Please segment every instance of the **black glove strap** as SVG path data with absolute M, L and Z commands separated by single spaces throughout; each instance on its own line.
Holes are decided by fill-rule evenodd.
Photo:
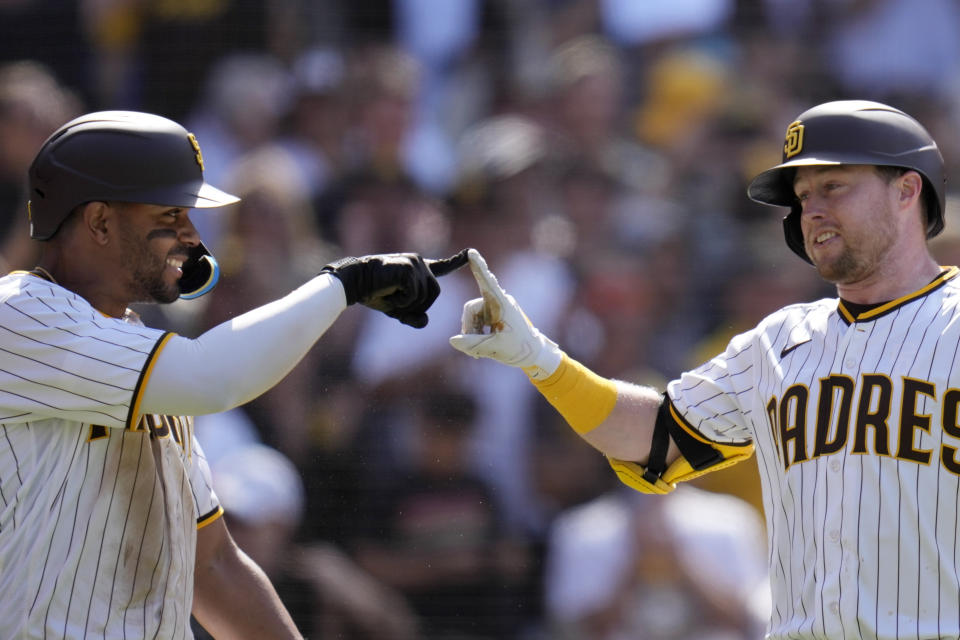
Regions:
M 346 257 L 335 261 L 325 266 L 321 269 L 321 273 L 330 273 L 340 280 L 344 288 L 347 305 L 355 304 L 358 300 L 358 289 L 360 285 L 358 281 L 362 270 L 359 266 L 361 261 L 354 257 Z

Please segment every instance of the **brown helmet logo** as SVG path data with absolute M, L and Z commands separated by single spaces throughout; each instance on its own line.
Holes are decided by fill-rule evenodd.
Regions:
M 804 125 L 798 120 L 790 124 L 787 129 L 785 137 L 784 152 L 784 160 L 788 159 L 796 155 L 802 151 L 803 141 Z
M 193 133 L 188 133 L 188 139 L 191 145 L 195 152 L 195 158 L 202 171 L 204 170 L 204 164 L 201 150 L 198 142 L 196 138 Z

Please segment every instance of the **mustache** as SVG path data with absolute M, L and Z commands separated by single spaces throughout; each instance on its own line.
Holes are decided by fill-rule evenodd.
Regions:
M 177 232 L 171 229 L 153 229 L 147 233 L 146 238 L 147 240 L 151 240 L 157 238 L 164 238 L 168 237 L 177 238 Z
M 171 238 L 176 239 L 178 236 L 177 232 L 171 229 L 155 229 L 147 232 L 146 239 L 149 241 L 158 238 Z M 168 252 L 168 256 L 178 256 L 187 259 L 190 255 L 190 247 L 184 244 L 179 243 Z

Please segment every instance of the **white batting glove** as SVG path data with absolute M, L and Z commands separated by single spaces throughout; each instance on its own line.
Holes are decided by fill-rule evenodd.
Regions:
M 473 248 L 468 253 L 469 266 L 477 282 L 482 297 L 470 300 L 464 304 L 461 323 L 461 334 L 450 337 L 450 342 L 453 347 L 475 358 L 486 357 L 511 366 L 522 368 L 529 377 L 538 380 L 547 378 L 556 371 L 562 360 L 563 353 L 556 344 L 537 330 L 529 321 L 513 297 L 504 291 L 480 254 Z

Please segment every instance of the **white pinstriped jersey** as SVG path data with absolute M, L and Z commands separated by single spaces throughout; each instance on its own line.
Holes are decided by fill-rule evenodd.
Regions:
M 733 338 L 725 352 L 669 384 L 667 394 L 689 428 L 718 443 L 754 442 L 760 470 L 768 528 L 773 605 L 769 639 L 960 638 L 960 516 L 958 502 L 960 483 L 960 279 L 952 266 L 924 289 L 854 317 L 837 299 L 789 306 L 767 317 L 755 329 Z
M 0 638 L 190 638 L 196 530 L 222 513 L 211 487 L 209 470 L 192 433 L 192 420 L 184 417 L 140 416 L 137 409 L 141 391 L 155 357 L 170 334 L 143 326 L 131 313 L 123 320 L 103 316 L 78 295 L 36 276 L 18 272 L 0 279 L 0 612 Z

